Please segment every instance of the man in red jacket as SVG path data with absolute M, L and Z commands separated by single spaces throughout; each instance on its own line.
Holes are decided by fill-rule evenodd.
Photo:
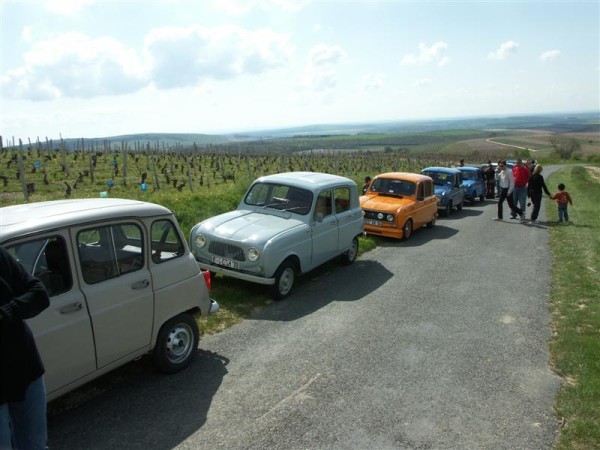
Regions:
M 530 172 L 526 165 L 524 165 L 521 158 L 517 158 L 516 163 L 512 170 L 513 172 L 514 183 L 513 196 L 513 205 L 522 211 L 520 217 L 521 221 L 525 220 L 525 216 L 527 199 L 527 186 L 530 175 Z M 515 219 L 516 215 L 511 215 L 511 218 Z

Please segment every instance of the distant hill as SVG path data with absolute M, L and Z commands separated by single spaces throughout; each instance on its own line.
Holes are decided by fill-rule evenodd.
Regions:
M 407 121 L 340 124 L 322 124 L 276 129 L 242 132 L 218 135 L 187 133 L 149 133 L 90 138 L 83 139 L 85 148 L 103 148 L 107 145 L 121 145 L 125 143 L 132 148 L 158 147 L 162 150 L 169 150 L 192 147 L 196 145 L 204 148 L 210 145 L 217 145 L 295 138 L 339 136 L 352 136 L 368 134 L 390 134 L 421 133 L 457 130 L 500 130 L 523 129 L 539 129 L 557 133 L 591 131 L 600 131 L 600 111 L 590 112 L 512 116 L 495 116 L 452 119 L 438 119 Z M 68 149 L 81 148 L 82 139 L 64 139 Z

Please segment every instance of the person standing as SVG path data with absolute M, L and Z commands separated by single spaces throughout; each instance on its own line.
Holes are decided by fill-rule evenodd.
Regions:
M 364 183 L 362 187 L 362 195 L 365 195 L 367 192 L 372 182 L 372 180 L 370 176 L 366 176 L 364 179 Z
M 540 210 L 543 191 L 551 198 L 551 194 L 547 188 L 544 178 L 541 174 L 543 167 L 539 164 L 537 164 L 534 169 L 528 183 L 528 195 L 531 200 L 533 207 L 530 220 L 531 220 L 531 224 L 537 223 L 537 220 Z
M 505 161 L 500 161 L 498 165 L 499 169 L 497 180 L 498 188 L 500 193 L 498 203 L 497 216 L 492 220 L 503 220 L 503 204 L 506 199 L 511 211 L 511 216 L 519 214 L 523 218 L 523 214 L 513 203 L 512 195 L 514 187 L 514 179 L 511 171 L 507 169 Z
M 45 449 L 47 442 L 46 409 L 46 395 L 43 377 L 44 368 L 31 331 L 25 320 L 37 315 L 49 306 L 49 296 L 42 282 L 28 273 L 4 248 L 0 246 L 0 449 Z
M 515 210 L 519 209 L 521 212 L 521 221 L 525 220 L 525 216 L 528 190 L 527 192 L 527 187 L 528 181 L 531 174 L 528 168 L 523 163 L 521 158 L 517 158 L 516 163 L 512 170 L 514 180 L 513 203 Z M 516 219 L 516 214 L 512 213 L 511 218 Z
M 486 199 L 494 199 L 496 191 L 496 174 L 492 164 L 489 162 L 484 174 L 486 182 Z
M 569 222 L 568 209 L 569 204 L 573 205 L 572 199 L 569 193 L 565 190 L 565 186 L 562 182 L 558 186 L 559 192 L 549 198 L 557 201 L 558 205 L 558 223 Z

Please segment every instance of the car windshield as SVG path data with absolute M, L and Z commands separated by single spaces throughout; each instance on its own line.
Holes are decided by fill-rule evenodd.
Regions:
M 440 172 L 432 171 L 427 171 L 422 173 L 432 178 L 435 185 L 439 185 L 442 186 L 448 184 L 452 184 L 452 175 L 450 174 Z
M 414 182 L 409 181 L 405 180 L 382 178 L 378 178 L 373 181 L 370 188 L 370 191 L 375 192 L 386 194 L 398 195 L 403 196 L 412 196 L 415 194 L 416 186 Z
M 476 174 L 477 175 L 475 171 L 461 171 L 462 173 L 462 179 L 465 180 L 476 180 L 477 178 Z
M 313 200 L 313 194 L 311 191 L 297 187 L 282 184 L 266 183 L 255 183 L 250 189 L 247 194 L 244 201 L 247 205 L 292 212 L 298 214 L 305 215 L 310 212 Z

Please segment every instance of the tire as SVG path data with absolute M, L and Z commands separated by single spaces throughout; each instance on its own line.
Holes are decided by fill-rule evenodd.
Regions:
M 431 221 L 426 224 L 427 229 L 428 228 L 432 228 L 434 227 L 436 223 L 436 218 L 437 220 L 435 213 Z
M 341 260 L 343 265 L 349 265 L 353 263 L 356 259 L 358 254 L 359 244 L 358 237 L 355 236 L 352 241 L 352 244 L 349 250 L 341 255 Z
M 413 228 L 413 224 L 411 219 L 408 219 L 402 228 L 403 234 L 402 240 L 406 241 L 407 240 L 412 236 Z
M 153 359 L 154 363 L 159 370 L 165 373 L 176 373 L 188 366 L 195 355 L 199 340 L 199 332 L 197 323 L 192 315 L 185 313 L 176 316 L 165 323 L 161 328 L 159 332 L 153 354 Z
M 461 211 L 463 208 L 464 203 L 464 199 L 462 199 L 458 205 L 456 207 L 457 211 Z
M 446 205 L 444 212 L 445 217 L 448 217 L 450 214 L 452 210 L 452 202 L 450 199 Z
M 283 262 L 278 268 L 275 274 L 275 284 L 271 288 L 272 297 L 276 300 L 281 300 L 289 296 L 291 292 L 295 279 L 296 271 L 296 267 L 294 263 L 288 259 Z

